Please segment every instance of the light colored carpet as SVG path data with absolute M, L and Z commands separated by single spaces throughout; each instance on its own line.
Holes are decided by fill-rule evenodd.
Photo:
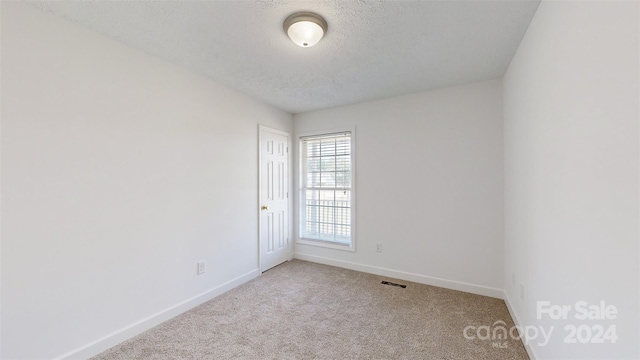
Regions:
M 96 356 L 93 360 L 123 359 L 408 359 L 528 359 L 521 341 L 509 340 L 506 348 L 494 347 L 489 340 L 468 340 L 463 335 L 463 330 L 467 325 L 490 326 L 501 319 L 509 329 L 514 324 L 502 300 L 398 280 L 294 259 L 266 272 L 262 276 L 114 347 Z M 406 284 L 406 289 L 380 284 L 383 280 Z

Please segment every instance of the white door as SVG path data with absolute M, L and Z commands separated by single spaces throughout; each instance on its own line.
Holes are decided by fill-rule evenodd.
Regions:
M 288 134 L 280 131 L 260 126 L 260 157 L 259 162 L 260 192 L 259 196 L 260 226 L 259 238 L 260 244 L 261 271 L 263 272 L 281 263 L 289 260 L 291 255 L 288 228 L 289 211 L 288 206 Z

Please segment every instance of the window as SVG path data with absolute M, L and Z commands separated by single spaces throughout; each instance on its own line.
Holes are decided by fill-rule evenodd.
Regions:
M 300 137 L 300 216 L 299 224 L 300 242 L 306 244 L 354 250 L 354 233 L 353 225 L 354 221 L 353 194 L 353 131 L 344 131 L 325 134 Z

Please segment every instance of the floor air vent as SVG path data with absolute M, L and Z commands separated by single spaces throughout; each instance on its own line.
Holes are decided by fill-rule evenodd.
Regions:
M 400 284 L 395 283 L 386 281 L 382 281 L 381 283 L 385 285 L 395 286 L 397 287 L 406 288 L 406 285 Z

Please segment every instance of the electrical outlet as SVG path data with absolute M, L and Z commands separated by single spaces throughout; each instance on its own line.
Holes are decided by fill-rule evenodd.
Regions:
M 521 282 L 520 284 L 520 297 L 523 302 L 524 300 L 524 286 Z
M 205 261 L 201 261 L 197 263 L 197 273 L 198 275 L 203 274 L 206 272 L 206 263 Z
M 512 272 L 512 286 L 515 286 L 516 284 L 516 277 L 514 272 Z
M 381 253 L 382 251 L 382 244 L 380 243 L 376 243 L 376 252 Z

